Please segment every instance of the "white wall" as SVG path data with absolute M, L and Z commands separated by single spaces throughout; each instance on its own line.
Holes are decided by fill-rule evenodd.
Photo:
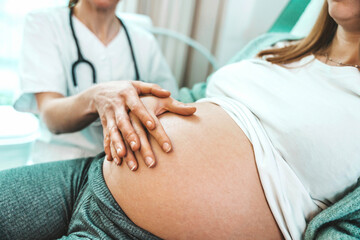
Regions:
M 219 61 L 220 65 L 224 65 L 235 53 L 242 49 L 243 46 L 256 37 L 268 31 L 277 18 L 289 1 L 289 0 L 244 0 L 228 0 L 223 16 L 223 22 L 215 54 Z

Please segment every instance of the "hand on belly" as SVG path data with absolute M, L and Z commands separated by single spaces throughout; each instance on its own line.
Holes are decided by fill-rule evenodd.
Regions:
M 280 236 L 275 222 L 267 205 L 258 176 L 251 144 L 243 132 L 229 116 L 218 106 L 208 103 L 196 104 L 197 110 L 195 116 L 185 117 L 172 114 L 164 114 L 161 121 L 173 144 L 173 150 L 169 153 L 164 153 L 154 140 L 150 139 L 157 161 L 157 166 L 152 169 L 147 168 L 141 158 L 140 154 L 136 154 L 140 168 L 136 172 L 132 172 L 125 166 L 117 166 L 112 162 L 104 161 L 103 171 L 106 183 L 115 199 L 131 220 L 139 226 L 162 238 L 173 239 L 257 239 L 256 234 L 260 234 L 258 239 L 267 239 L 273 234 L 275 240 Z M 265 234 L 261 235 L 261 231 L 267 229 Z

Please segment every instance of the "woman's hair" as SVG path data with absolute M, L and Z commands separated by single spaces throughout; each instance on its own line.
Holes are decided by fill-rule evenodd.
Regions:
M 335 35 L 336 30 L 338 25 L 331 17 L 328 12 L 328 4 L 326 0 L 315 24 L 309 35 L 298 42 L 287 46 L 282 48 L 275 48 L 261 51 L 258 55 L 258 57 L 264 57 L 265 55 L 267 61 L 276 64 L 282 64 L 294 62 L 310 54 L 320 53 L 327 49 L 327 48 L 332 41 Z
M 69 6 L 69 8 L 73 7 L 77 4 L 79 0 L 69 0 L 68 8 Z

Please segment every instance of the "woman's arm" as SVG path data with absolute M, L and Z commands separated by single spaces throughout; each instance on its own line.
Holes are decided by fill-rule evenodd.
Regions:
M 127 151 L 123 140 L 124 139 L 134 152 L 140 148 L 140 141 L 135 131 L 130 122 L 128 115 L 129 110 L 141 119 L 142 124 L 150 130 L 154 130 L 157 133 L 156 138 L 161 146 L 165 146 L 163 151 L 169 151 L 171 144 L 169 139 L 163 129 L 157 126 L 153 118 L 146 109 L 140 100 L 138 95 L 145 94 L 151 94 L 160 97 L 168 97 L 170 93 L 154 84 L 139 82 L 121 81 L 111 82 L 96 85 L 77 95 L 69 97 L 65 97 L 58 93 L 48 92 L 35 94 L 37 101 L 41 116 L 48 127 L 52 132 L 57 133 L 73 132 L 80 130 L 88 125 L 98 117 L 100 117 L 104 131 L 104 143 L 105 151 L 109 160 L 113 158 L 110 147 L 110 140 L 116 150 L 115 153 L 119 158 L 125 156 Z
M 129 108 L 136 114 L 149 129 L 153 129 L 155 126 L 154 121 L 143 105 L 138 99 L 138 94 L 146 94 L 150 93 L 160 97 L 167 97 L 171 94 L 154 84 L 146 84 L 132 83 L 128 81 L 121 81 L 117 82 L 111 82 L 103 84 L 98 84 L 74 96 L 66 97 L 59 93 L 45 92 L 36 94 L 37 103 L 42 117 L 50 131 L 56 134 L 63 133 L 73 132 L 81 130 L 92 122 L 98 117 L 105 114 L 105 110 L 116 110 L 120 118 L 125 112 L 126 116 Z M 119 119 L 119 122 L 123 123 L 124 119 Z M 128 129 L 124 129 L 124 133 L 127 133 Z M 108 116 L 103 117 L 108 118 Z
M 88 97 L 86 93 L 79 94 L 74 96 L 66 97 L 59 93 L 51 92 L 42 92 L 35 94 L 40 114 L 47 127 L 52 133 L 57 134 L 73 132 L 78 131 L 86 127 L 98 117 L 98 113 L 91 111 L 90 102 L 88 101 Z

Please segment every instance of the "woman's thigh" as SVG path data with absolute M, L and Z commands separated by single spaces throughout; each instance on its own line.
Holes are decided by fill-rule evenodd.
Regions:
M 103 170 L 105 180 L 115 199 L 131 220 L 139 226 L 165 239 L 280 239 L 281 235 L 275 221 L 267 204 L 259 178 L 251 144 L 243 132 L 229 116 L 218 106 L 208 103 L 196 104 L 198 110 L 194 116 L 188 117 L 182 117 L 172 114 L 166 114 L 160 119 L 173 144 L 173 151 L 165 154 L 151 137 L 151 143 L 157 159 L 157 166 L 152 169 L 147 169 L 138 153 L 137 157 L 140 165 L 136 172 L 132 172 L 123 165 L 118 167 L 113 163 L 105 161 Z
M 0 239 L 53 239 L 58 238 L 66 234 L 72 213 L 73 207 L 79 192 L 86 178 L 87 169 L 92 159 L 83 159 L 51 163 L 40 164 L 36 165 L 12 169 L 0 172 Z

